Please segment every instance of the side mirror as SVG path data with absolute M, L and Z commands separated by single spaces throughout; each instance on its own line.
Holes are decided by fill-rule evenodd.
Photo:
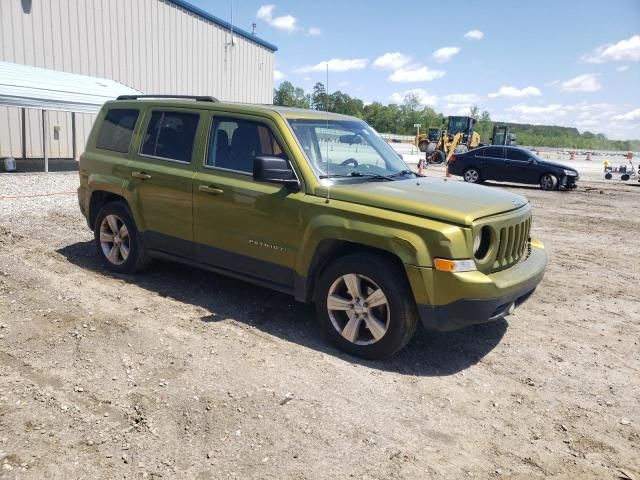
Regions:
M 253 167 L 253 179 L 257 181 L 281 184 L 291 191 L 300 191 L 300 183 L 296 177 L 287 160 L 277 157 L 264 157 L 255 157 Z

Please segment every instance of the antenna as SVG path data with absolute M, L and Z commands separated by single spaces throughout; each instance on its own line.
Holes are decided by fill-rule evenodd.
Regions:
M 330 167 L 329 156 L 329 143 L 328 139 L 329 127 L 329 114 L 328 109 L 329 93 L 329 66 L 327 61 L 326 66 L 326 79 L 325 102 L 326 124 L 327 133 L 326 144 L 326 164 L 327 186 L 326 203 L 330 203 L 330 184 L 331 186 L 329 167 Z

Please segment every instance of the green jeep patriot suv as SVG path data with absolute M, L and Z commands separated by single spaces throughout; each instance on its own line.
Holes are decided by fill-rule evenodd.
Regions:
M 315 302 L 318 317 L 329 337 L 344 351 L 375 360 L 395 353 L 412 338 L 419 320 L 427 327 L 443 331 L 504 318 L 529 297 L 543 277 L 547 257 L 541 243 L 530 238 L 531 208 L 526 198 L 499 189 L 416 175 L 373 129 L 359 119 L 330 113 L 270 106 L 222 103 L 210 97 L 126 96 L 106 103 L 99 114 L 80 160 L 79 205 L 94 233 L 97 251 L 107 269 L 119 273 L 136 272 L 154 258 L 172 260 L 214 271 L 293 295 L 300 302 Z

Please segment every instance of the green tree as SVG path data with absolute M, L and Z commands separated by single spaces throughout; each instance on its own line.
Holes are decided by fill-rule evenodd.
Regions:
M 292 83 L 288 81 L 283 81 L 277 89 L 274 89 L 274 96 L 273 103 L 276 105 L 303 108 L 310 108 L 310 97 L 306 95 L 303 89 L 299 87 L 294 87 Z

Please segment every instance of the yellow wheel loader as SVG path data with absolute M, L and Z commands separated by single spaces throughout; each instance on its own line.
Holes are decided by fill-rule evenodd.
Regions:
M 427 147 L 426 159 L 428 163 L 433 163 L 437 164 L 447 162 L 454 153 L 463 153 L 480 145 L 480 135 L 473 130 L 476 121 L 474 118 L 466 116 L 449 116 L 442 130 L 439 138 L 435 141 L 430 143 Z

